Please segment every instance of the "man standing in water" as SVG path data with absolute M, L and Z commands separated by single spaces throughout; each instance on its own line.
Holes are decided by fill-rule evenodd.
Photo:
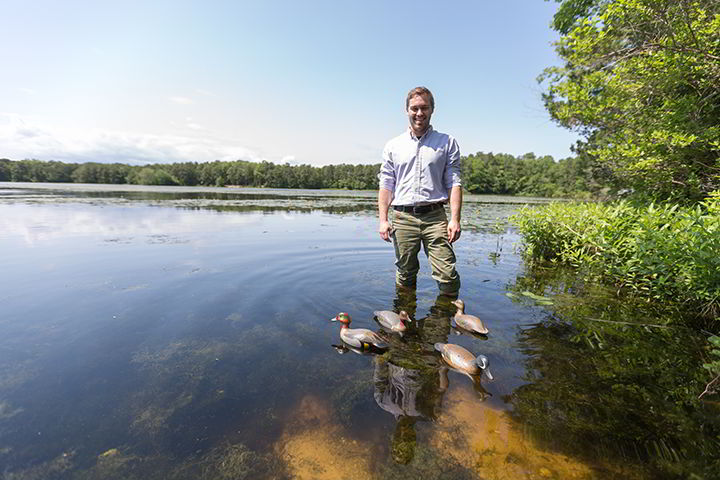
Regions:
M 426 87 L 416 87 L 409 92 L 406 99 L 406 108 L 409 120 L 409 130 L 386 143 L 383 153 L 383 161 L 379 175 L 379 188 L 378 199 L 379 221 L 378 232 L 382 239 L 389 242 L 393 239 L 396 258 L 396 285 L 414 288 L 419 267 L 418 256 L 421 243 L 430 262 L 432 274 L 443 294 L 457 295 L 460 287 L 460 279 L 455 267 L 456 259 L 451 244 L 459 238 L 461 233 L 460 221 L 462 198 L 460 152 L 456 140 L 452 137 L 434 130 L 430 123 L 434 108 L 434 97 Z M 449 201 L 451 216 L 449 223 L 443 206 Z M 392 225 L 389 221 L 388 213 L 390 205 L 394 209 Z

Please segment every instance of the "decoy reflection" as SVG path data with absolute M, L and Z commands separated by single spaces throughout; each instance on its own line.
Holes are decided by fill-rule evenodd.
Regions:
M 379 407 L 395 416 L 396 424 L 390 447 L 391 456 L 397 463 L 408 464 L 414 456 L 416 441 L 415 424 L 419 421 L 436 420 L 441 410 L 443 395 L 447 388 L 447 382 L 441 376 L 442 363 L 433 350 L 433 343 L 437 341 L 446 342 L 450 331 L 451 299 L 444 295 L 439 295 L 427 316 L 411 322 L 413 334 L 405 337 L 404 341 L 394 341 L 390 338 L 390 348 L 383 356 L 375 358 L 374 385 L 374 397 Z M 415 313 L 416 305 L 415 291 L 399 288 L 394 303 L 397 310 Z

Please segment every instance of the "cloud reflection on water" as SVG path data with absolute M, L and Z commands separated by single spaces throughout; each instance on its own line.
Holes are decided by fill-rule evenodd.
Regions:
M 137 237 L 153 237 L 188 234 L 199 232 L 207 233 L 231 230 L 260 224 L 260 214 L 232 215 L 209 211 L 200 215 L 195 211 L 148 207 L 107 207 L 90 209 L 69 205 L 54 206 L 48 205 L 13 205 L 9 208 L 0 204 L 0 241 L 4 239 L 20 238 L 27 245 L 34 246 L 71 237 L 102 237 L 109 241 L 113 239 L 125 239 Z

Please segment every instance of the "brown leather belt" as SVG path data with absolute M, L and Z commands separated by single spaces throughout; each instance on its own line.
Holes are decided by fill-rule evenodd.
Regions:
M 424 214 L 439 208 L 443 207 L 444 203 L 438 202 L 433 204 L 414 206 L 410 205 L 406 206 L 399 205 L 397 206 L 393 206 L 394 210 L 403 212 L 410 213 L 417 215 Z

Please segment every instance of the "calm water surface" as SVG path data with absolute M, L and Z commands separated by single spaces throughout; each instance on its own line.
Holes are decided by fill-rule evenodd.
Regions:
M 520 240 L 504 220 L 523 203 L 543 200 L 469 196 L 464 207 L 464 234 L 456 245 L 466 310 L 482 317 L 492 331 L 487 338 L 462 335 L 449 326 L 455 307 L 438 294 L 425 260 L 415 293 L 395 290 L 392 247 L 376 235 L 375 192 L 3 184 L 0 189 L 0 479 L 161 478 L 299 478 L 306 479 L 377 478 L 658 478 L 680 467 L 703 473 L 705 456 L 717 453 L 716 405 L 679 404 L 667 389 L 683 387 L 673 369 L 689 370 L 702 382 L 702 339 L 658 328 L 613 330 L 613 321 L 647 321 L 648 311 L 614 303 L 600 294 L 580 303 L 575 280 L 544 280 L 541 274 L 527 271 L 512 246 Z M 342 310 L 351 313 L 352 326 L 380 330 L 372 311 L 406 309 L 413 319 L 410 335 L 392 339 L 386 354 L 357 354 L 341 347 L 338 324 L 328 320 Z M 469 378 L 443 368 L 431 345 L 436 341 L 457 343 L 489 358 L 494 380 Z M 618 379 L 617 359 L 634 359 Z M 573 327 L 568 318 L 606 320 Z M 682 426 L 685 437 L 672 432 Z

